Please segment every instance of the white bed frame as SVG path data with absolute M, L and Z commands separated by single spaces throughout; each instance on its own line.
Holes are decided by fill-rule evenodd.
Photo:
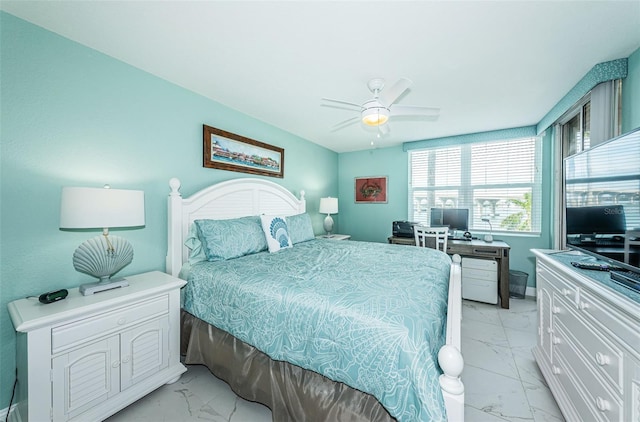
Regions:
M 300 199 L 296 198 L 291 192 L 276 183 L 266 180 L 254 178 L 234 179 L 216 184 L 202 190 L 183 200 L 179 191 L 181 184 L 177 177 L 169 180 L 170 192 L 168 200 L 168 250 L 166 260 L 166 272 L 177 277 L 183 265 L 188 259 L 188 250 L 184 245 L 191 224 L 197 219 L 225 219 L 264 214 L 293 215 L 306 212 L 305 192 L 300 190 Z M 446 343 L 439 351 L 438 360 L 443 373 L 440 377 L 440 383 L 445 401 L 449 421 L 464 421 L 464 387 L 460 378 L 464 365 L 461 353 L 461 314 L 462 310 L 461 287 L 461 261 L 459 255 L 454 255 L 451 266 L 447 322 Z

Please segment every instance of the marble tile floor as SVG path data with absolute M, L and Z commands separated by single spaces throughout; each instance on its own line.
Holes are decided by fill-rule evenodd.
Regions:
M 464 300 L 462 331 L 462 350 L 465 357 L 465 368 L 462 376 L 465 387 L 465 421 L 470 422 L 496 422 L 511 421 L 552 422 L 563 421 L 561 414 L 532 356 L 531 349 L 535 345 L 536 325 L 536 303 L 534 299 L 511 299 L 509 311 L 496 306 Z M 201 421 L 254 422 L 271 421 L 271 412 L 267 407 L 238 398 L 226 384 L 212 376 L 205 366 L 191 365 L 178 382 L 164 386 L 109 418 L 108 422 L 152 421 L 156 422 Z

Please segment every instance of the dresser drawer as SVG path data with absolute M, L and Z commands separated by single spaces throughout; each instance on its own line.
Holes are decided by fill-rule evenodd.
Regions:
M 564 281 L 562 276 L 547 267 L 543 265 L 540 265 L 536 273 L 537 277 L 542 277 L 551 288 L 561 296 L 565 297 L 569 300 L 575 302 L 577 295 L 577 287 L 571 284 Z
M 555 326 L 560 325 L 574 341 L 593 370 L 615 387 L 617 392 L 622 394 L 623 384 L 623 354 L 619 347 L 614 344 L 605 337 L 598 333 L 596 327 L 592 327 L 591 322 L 586 323 L 580 318 L 570 309 L 566 306 L 565 302 L 554 297 L 553 305 L 554 321 L 554 332 Z
M 618 311 L 615 306 L 598 298 L 589 291 L 581 288 L 580 295 L 579 309 L 578 313 L 582 316 L 608 331 L 615 338 L 617 338 L 626 344 L 626 348 L 636 354 L 636 356 L 640 356 L 640 333 L 638 329 L 640 322 L 637 318 L 631 318 L 625 313 Z
M 169 299 L 167 295 L 163 295 L 158 297 L 132 304 L 126 307 L 118 309 L 64 325 L 52 328 L 52 353 L 57 353 L 71 346 L 89 341 L 94 337 L 107 335 L 109 331 L 121 329 L 127 326 L 132 325 L 169 312 Z
M 555 343 L 557 364 L 561 368 L 572 368 L 560 371 L 568 374 L 567 381 L 574 385 L 579 390 L 582 400 L 573 401 L 577 411 L 582 414 L 580 401 L 583 401 L 590 410 L 596 416 L 595 420 L 610 421 L 623 421 L 623 407 L 619 396 L 607 389 L 605 385 L 595 374 L 592 370 L 592 366 L 587 363 L 576 352 L 576 345 L 572 343 L 569 337 L 561 325 L 555 328 L 555 335 L 557 335 L 559 340 Z M 563 387 L 570 390 L 570 386 L 563 381 Z M 592 418 L 582 420 L 594 420 Z M 565 363 L 571 362 L 570 366 Z

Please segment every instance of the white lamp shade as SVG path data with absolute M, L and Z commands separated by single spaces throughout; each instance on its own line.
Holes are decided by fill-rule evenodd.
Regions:
M 334 214 L 338 213 L 338 199 L 332 197 L 320 198 L 320 203 L 319 212 L 322 214 Z
M 61 194 L 60 228 L 73 229 L 131 227 L 143 226 L 145 222 L 144 199 L 144 192 L 139 190 L 127 190 L 104 188 L 64 187 Z
M 362 122 L 369 126 L 377 126 L 382 125 L 388 121 L 389 117 L 389 110 L 383 107 L 374 107 L 366 109 L 362 112 Z

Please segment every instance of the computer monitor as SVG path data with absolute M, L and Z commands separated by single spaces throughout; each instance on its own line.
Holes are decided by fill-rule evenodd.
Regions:
M 603 235 L 620 234 L 624 234 L 626 230 L 626 226 L 625 211 L 623 205 L 608 205 L 604 206 L 566 207 L 566 231 L 568 235 L 576 234 L 589 235 L 598 234 Z
M 431 226 L 448 226 L 451 231 L 468 231 L 469 209 L 451 208 L 431 208 Z

